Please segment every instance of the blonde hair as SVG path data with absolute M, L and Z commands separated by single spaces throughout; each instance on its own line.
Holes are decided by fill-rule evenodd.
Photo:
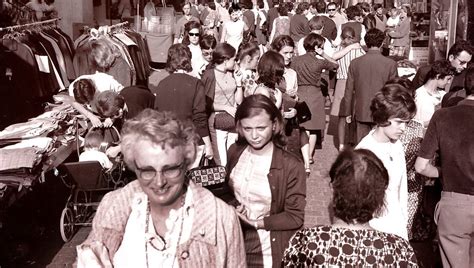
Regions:
M 98 38 L 100 39 L 93 40 L 90 45 L 91 47 L 91 51 L 89 56 L 91 60 L 95 65 L 99 71 L 107 71 L 114 63 L 116 59 L 121 56 L 119 49 L 109 40 L 106 38 Z

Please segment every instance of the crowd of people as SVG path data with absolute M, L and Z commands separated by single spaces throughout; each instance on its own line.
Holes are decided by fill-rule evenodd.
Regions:
M 468 267 L 474 256 L 468 256 L 473 233 L 474 165 L 472 156 L 474 145 L 468 138 L 474 127 L 470 119 L 474 100 L 474 71 L 468 67 L 474 50 L 468 41 L 458 41 L 450 48 L 447 59 L 419 69 L 413 81 L 398 75 L 396 59 L 406 58 L 408 53 L 410 14 L 408 6 L 394 8 L 362 3 L 342 8 L 339 3 L 320 1 L 311 3 L 273 2 L 271 9 L 266 1 L 231 3 L 221 0 L 214 2 L 201 1 L 181 4 L 183 15 L 175 26 L 175 43 L 168 50 L 166 69 L 169 73 L 152 92 L 142 87 L 123 87 L 112 77 L 105 73 L 113 60 L 115 47 L 104 40 L 96 40 L 90 56 L 99 68 L 95 74 L 80 77 L 70 85 L 70 103 L 89 119 L 94 128 L 117 126 L 123 130 L 120 144 L 108 150 L 106 154 L 114 156 L 120 152 L 130 170 L 135 172 L 137 179 L 120 189 L 107 194 L 99 205 L 89 237 L 78 248 L 78 266 L 85 267 L 95 264 L 119 267 L 181 266 L 204 267 L 278 267 L 365 265 L 418 267 L 417 259 L 409 241 L 419 239 L 427 225 L 419 224 L 423 187 L 428 178 L 441 178 L 443 193 L 435 213 L 442 261 L 445 267 Z M 306 202 L 306 181 L 311 172 L 318 140 L 324 138 L 327 107 L 337 119 L 337 149 L 341 152 L 331 167 L 333 225 L 303 228 Z M 185 174 L 187 170 L 197 167 L 202 156 L 226 167 L 225 194 L 219 195 L 200 187 Z M 88 154 L 97 149 L 93 142 L 89 142 Z M 348 135 L 348 124 L 355 127 L 353 135 Z M 298 148 L 289 153 L 289 141 Z

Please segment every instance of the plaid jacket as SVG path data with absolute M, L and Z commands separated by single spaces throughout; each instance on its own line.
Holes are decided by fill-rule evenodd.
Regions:
M 190 239 L 184 244 L 178 247 L 178 253 L 179 267 L 246 267 L 244 243 L 239 220 L 233 209 L 222 201 L 214 197 L 211 192 L 190 182 L 190 188 L 193 192 L 195 213 Z M 116 190 L 105 195 L 100 204 L 93 220 L 92 230 L 85 242 L 78 247 L 97 242 L 102 243 L 107 249 L 110 260 L 112 260 L 121 243 L 129 215 L 131 211 L 131 203 L 136 192 L 143 192 L 137 180 L 133 181 L 123 188 Z

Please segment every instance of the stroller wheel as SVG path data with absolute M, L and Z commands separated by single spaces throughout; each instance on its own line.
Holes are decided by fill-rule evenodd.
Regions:
M 72 209 L 68 207 L 65 207 L 62 212 L 61 214 L 60 223 L 60 233 L 62 238 L 64 242 L 67 242 L 73 237 L 74 233 L 74 217 Z

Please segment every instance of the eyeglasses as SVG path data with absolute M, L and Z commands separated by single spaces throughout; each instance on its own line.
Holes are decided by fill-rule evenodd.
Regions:
M 330 11 L 336 11 L 336 9 L 327 9 L 328 13 Z
M 200 33 L 193 33 L 189 32 L 188 35 L 190 36 L 194 36 L 199 37 L 200 35 Z
M 175 166 L 167 167 L 163 168 L 160 172 L 162 176 L 168 179 L 174 179 L 178 177 L 183 174 L 184 168 L 186 164 L 186 161 L 184 161 L 180 164 Z M 155 169 L 149 168 L 138 168 L 137 166 L 136 172 L 139 178 L 140 178 L 145 181 L 150 181 L 154 178 L 156 177 L 157 172 Z
M 465 65 L 469 63 L 469 61 L 462 61 L 458 58 L 460 57 L 456 57 L 456 58 L 459 62 L 460 65 Z

